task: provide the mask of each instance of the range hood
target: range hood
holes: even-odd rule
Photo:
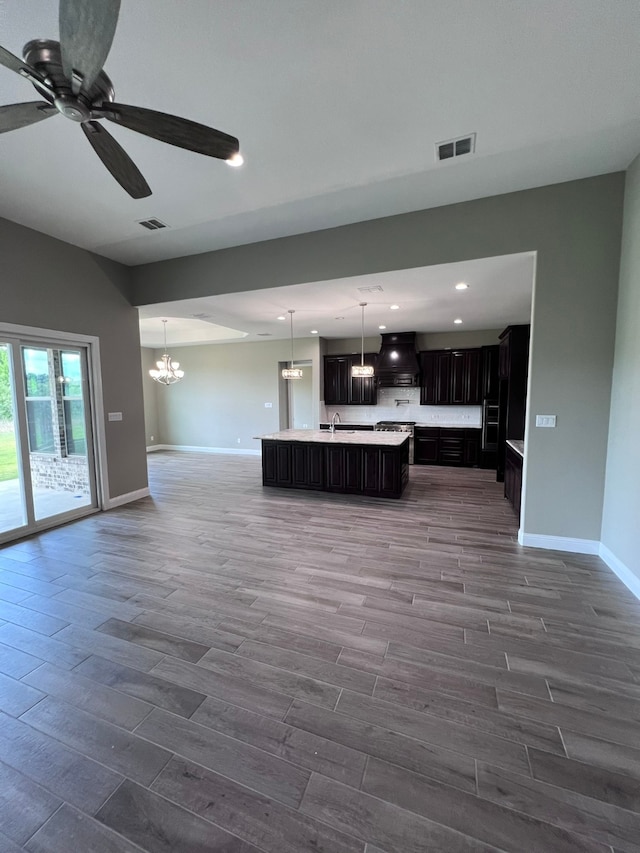
[[[382,340],[380,352],[376,364],[376,373],[379,387],[394,387],[398,386],[409,387],[419,385],[419,365],[416,348],[416,332],[404,332],[402,333],[386,333],[381,335]]]

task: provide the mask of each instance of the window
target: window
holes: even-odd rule
[[[86,456],[87,452],[85,428],[85,421],[82,391],[82,373],[80,352],[60,351],[60,358],[61,374],[58,379],[62,392],[64,427],[64,436],[67,455],[75,455]]]
[[[54,398],[51,385],[51,373],[49,365],[48,350],[24,347],[23,351],[25,392],[28,428],[29,446],[32,453],[54,454],[56,450],[55,443],[54,412]]]

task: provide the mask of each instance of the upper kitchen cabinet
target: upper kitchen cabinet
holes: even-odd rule
[[[514,325],[506,328],[500,336],[499,368],[500,372],[498,450],[497,477],[499,482],[503,481],[505,468],[505,444],[508,439],[522,440],[524,438],[530,325]]]
[[[350,392],[351,368],[350,356],[326,356],[324,359],[324,398],[325,404],[340,405],[348,405]]]
[[[479,405],[482,400],[482,355],[480,349],[467,349],[465,350],[437,350],[420,352],[420,358],[422,373],[422,380],[420,404],[425,405],[444,405],[448,404],[465,405]]]
[[[500,347],[497,345],[484,346],[481,348],[482,358],[482,399],[497,402],[499,398],[499,357]]]
[[[375,377],[352,378],[351,373],[352,364],[360,364],[361,356],[356,354],[340,356],[324,356],[324,399],[325,405],[375,405],[377,401],[377,381]],[[368,352],[364,357],[364,363],[375,367],[377,354]]]

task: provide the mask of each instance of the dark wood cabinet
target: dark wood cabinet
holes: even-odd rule
[[[507,444],[505,458],[504,483],[504,496],[511,504],[520,522],[523,464],[523,459],[521,455]]]
[[[520,440],[524,439],[528,366],[529,338],[530,329],[529,325],[508,326],[500,336],[500,373],[498,443],[497,480],[503,481],[505,474],[505,450],[507,439]]]
[[[377,402],[377,381],[375,375],[371,377],[351,377],[351,368],[353,364],[360,364],[362,360],[360,356],[351,356],[349,362],[350,393],[349,402],[352,405],[375,405]],[[370,353],[364,355],[364,364],[375,367],[377,356]]]
[[[417,464],[438,464],[439,442],[440,429],[437,427],[416,427],[414,441],[414,462]]]
[[[324,360],[324,384],[325,404],[340,405],[345,405],[349,403],[350,387],[350,362],[348,356],[327,356]]]
[[[479,348],[462,350],[443,350],[425,351],[419,354],[422,372],[421,395],[420,401],[421,405],[445,405],[449,404],[466,405],[480,405],[482,398],[482,363],[481,352]]]
[[[429,464],[463,466],[473,467],[479,465],[481,442],[481,428],[459,428],[415,427],[414,452],[416,464]]]
[[[325,405],[375,405],[377,401],[377,380],[375,376],[369,377],[355,378],[351,376],[351,368],[353,364],[361,364],[361,355],[345,355],[343,356],[324,356],[324,399]],[[367,353],[364,357],[364,363],[375,367],[377,355],[373,353]]]
[[[408,437],[403,444],[391,447],[350,443],[330,445],[326,443],[262,440],[262,459],[263,485],[290,488],[300,488],[358,494],[380,497],[399,498],[407,484],[409,476],[409,442]]]
[[[498,401],[499,397],[499,371],[498,367],[499,357],[499,345],[492,345],[481,347],[482,365],[482,400]]]

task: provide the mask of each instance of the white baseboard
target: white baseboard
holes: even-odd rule
[[[139,499],[150,496],[150,489],[148,487],[120,495],[113,498],[110,498],[105,502],[104,509],[109,510],[133,501],[139,500]]]
[[[620,560],[602,543],[600,543],[599,554],[601,558],[635,596],[640,600],[640,578]]]
[[[577,553],[599,555],[600,543],[596,540],[581,539],[548,535],[536,534],[530,534],[524,533],[521,528],[518,533],[518,543],[524,546],[544,549]]]
[[[164,449],[164,445],[156,444],[158,445],[146,446],[146,453],[153,452]]]
[[[163,444],[161,445],[155,445],[151,448],[147,448],[147,451],[168,450],[187,452],[196,452],[216,454],[241,455],[261,455],[261,450],[257,449],[231,448],[210,447],[202,446],[174,445]]]

